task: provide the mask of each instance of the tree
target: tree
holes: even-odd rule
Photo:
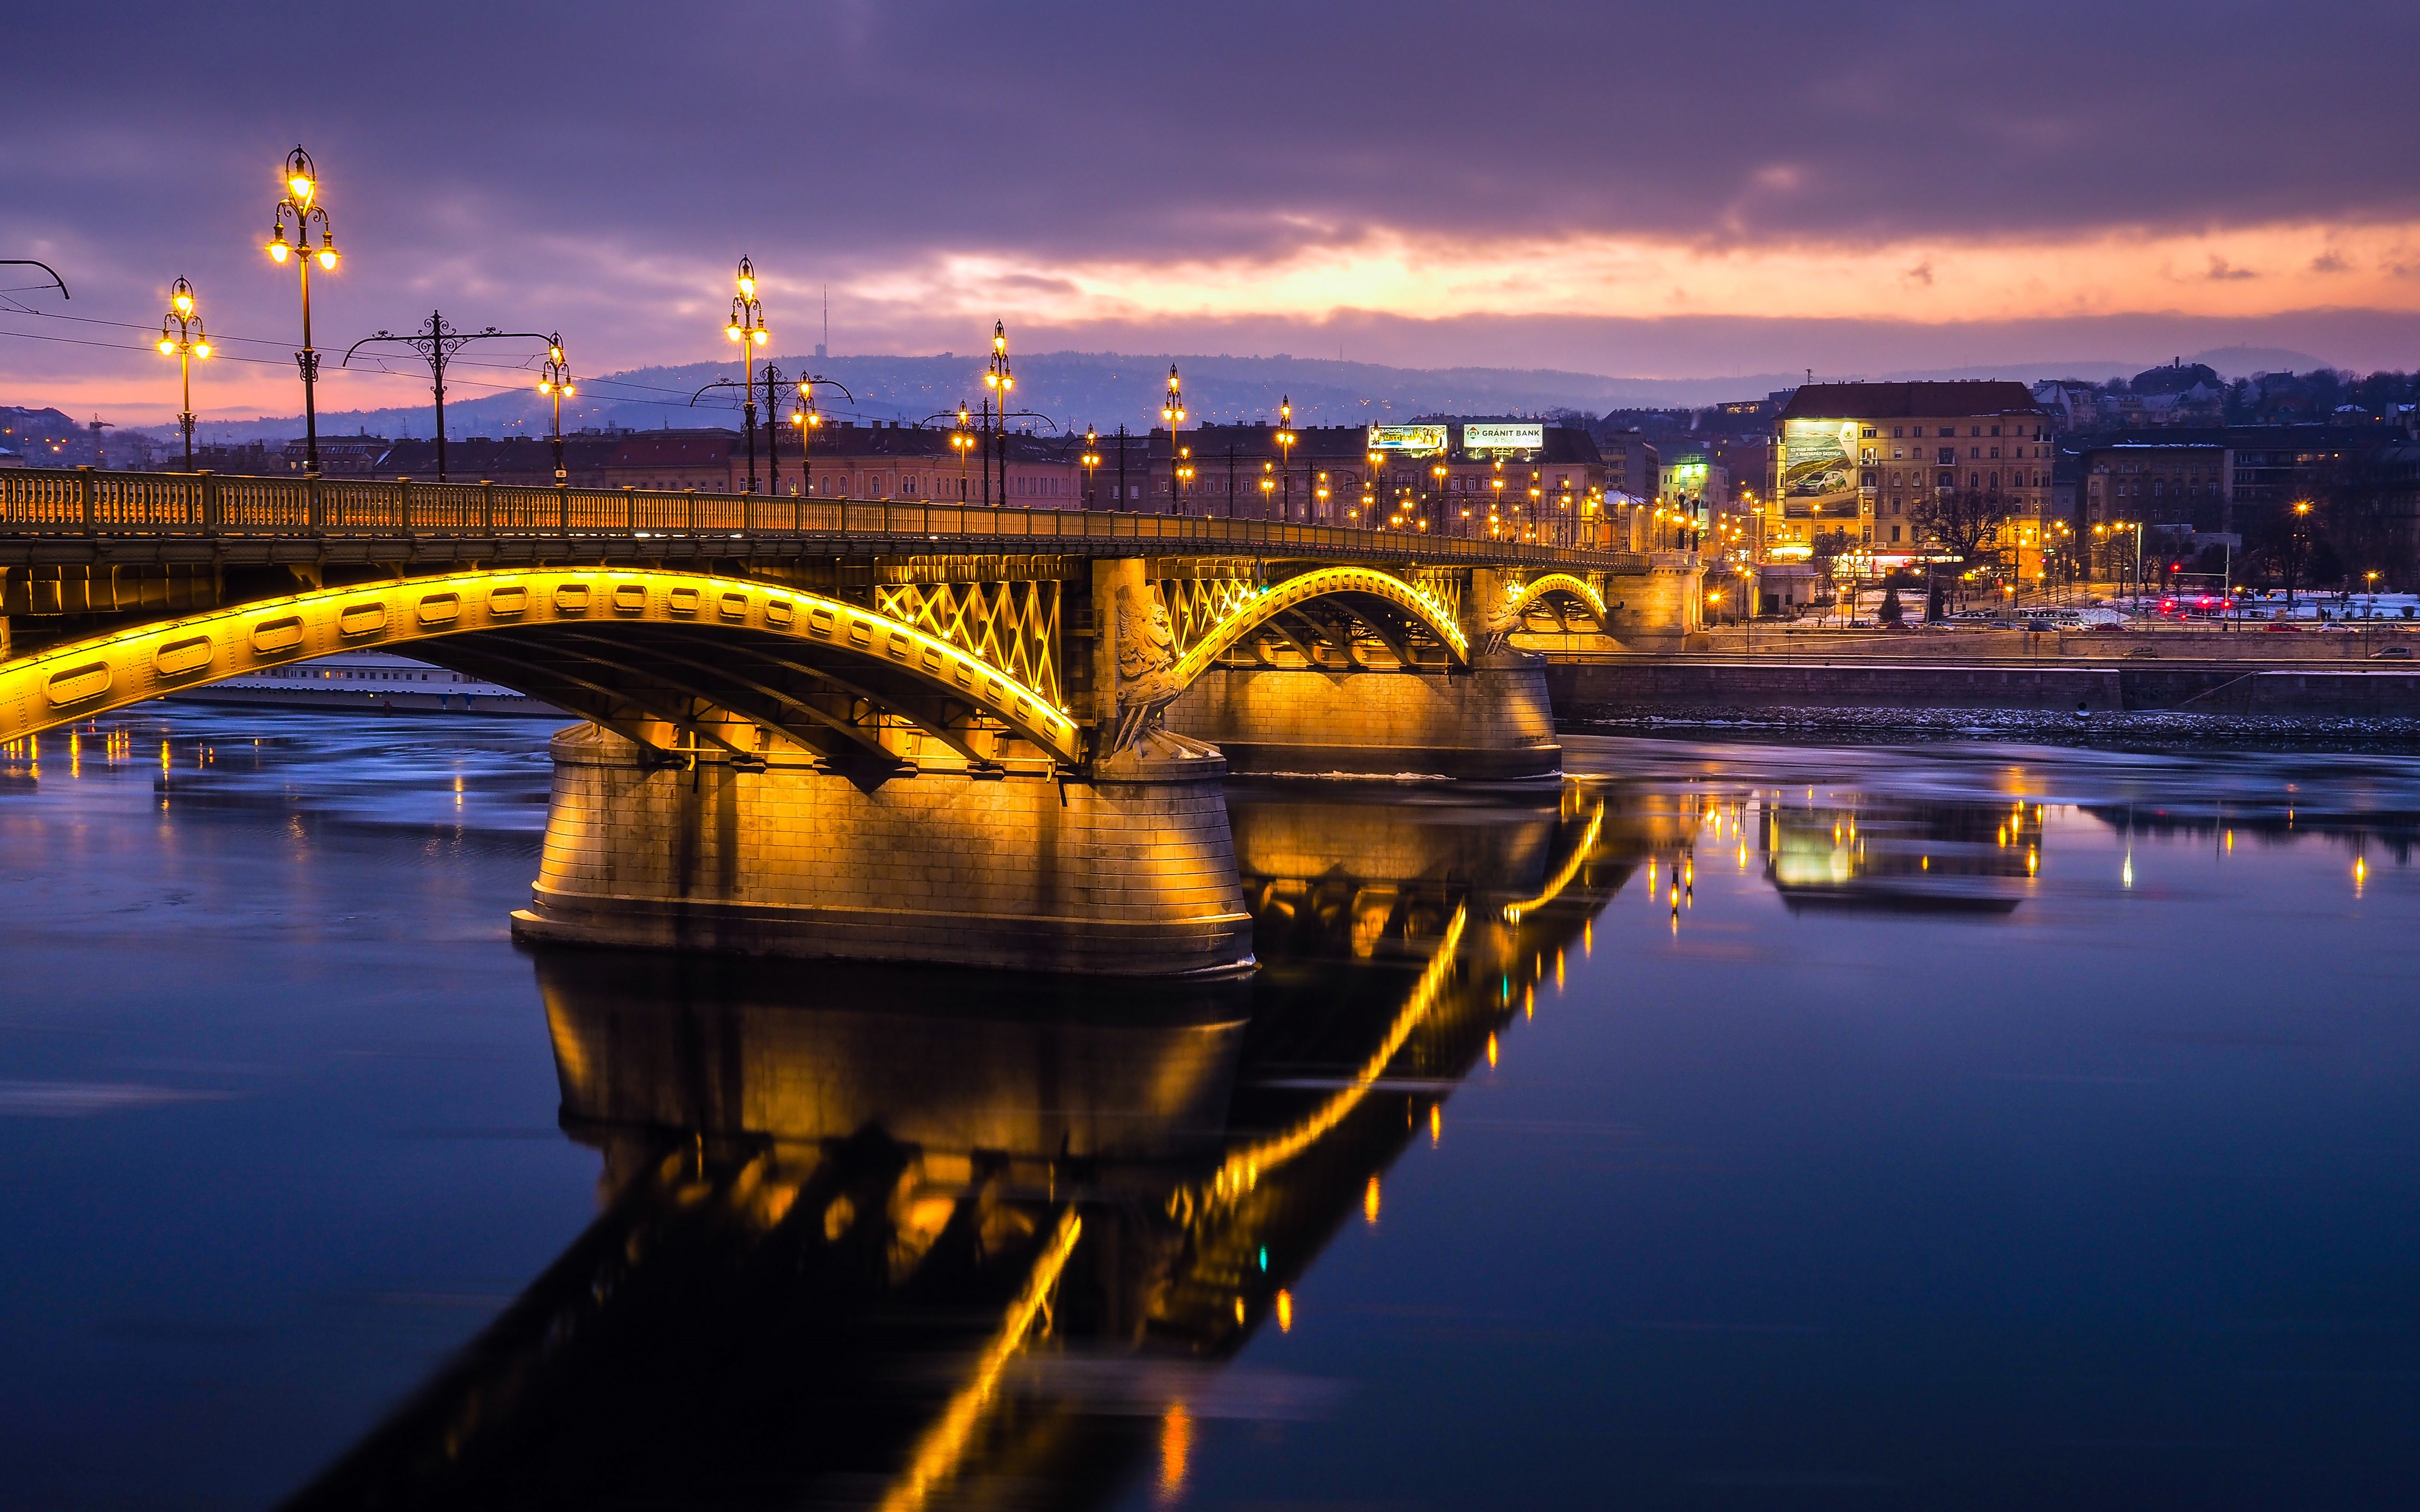
[[[1904,611],[1896,583],[1886,586],[1879,611],[1879,619],[1884,625],[1896,625],[1902,624],[1904,619]]]
[[[1823,580],[1826,596],[1837,605],[1837,586],[1840,556],[1849,549],[1849,537],[1844,530],[1834,529],[1820,532],[1811,544],[1810,558]]]
[[[1962,571],[1990,561],[1996,554],[1986,549],[1983,543],[1994,536],[2008,514],[2008,502],[2001,498],[1978,489],[1952,488],[1918,496],[1910,510],[1917,532],[1955,556]]]
[[[2260,564],[2286,589],[2288,609],[2293,606],[2295,590],[2311,574],[2318,543],[2318,518],[2309,501],[2299,501],[2277,511],[2263,532],[2258,547]]]

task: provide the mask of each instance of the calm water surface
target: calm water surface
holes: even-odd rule
[[[1195,989],[515,949],[504,926],[534,874],[548,773],[538,724],[137,710],[0,763],[0,1504],[14,1507],[2310,1506],[2412,1505],[2420,1485],[2420,763],[2339,756],[2146,755],[1984,746],[1806,749],[1575,738],[1562,790],[1493,797],[1429,787],[1235,788],[1229,800],[1264,970],[1249,984]]]

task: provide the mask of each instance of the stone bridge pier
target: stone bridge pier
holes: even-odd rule
[[[1252,966],[1251,928],[1237,878],[1217,751],[1156,734],[1084,778],[1040,769],[998,773],[902,768],[875,780],[814,763],[771,761],[759,769],[708,758],[672,766],[595,724],[567,728],[553,739],[554,772],[543,854],[530,905],[513,918],[520,940],[783,956],[915,962],[1098,975],[1215,976]]]

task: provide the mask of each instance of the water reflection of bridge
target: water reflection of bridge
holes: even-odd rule
[[[1155,1451],[1181,1477],[1190,1412],[1210,1373],[1270,1319],[1291,1327],[1291,1286],[1343,1224],[1377,1220],[1383,1172],[1408,1142],[1436,1133],[1450,1088],[1526,1011],[1631,869],[1597,800],[1572,787],[1526,808],[1238,795],[1239,865],[1270,964],[1256,980],[1125,993],[1061,979],[939,976],[865,967],[816,974],[723,958],[544,952],[535,964],[561,1078],[563,1127],[602,1154],[601,1215],[450,1365],[291,1504],[299,1507],[746,1505],[799,1500],[894,1506],[986,1500],[1012,1483],[1054,1503],[1094,1504]]]

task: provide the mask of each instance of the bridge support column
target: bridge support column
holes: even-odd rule
[[[1676,650],[1686,644],[1688,637],[1703,628],[1702,599],[1705,568],[1693,553],[1652,552],[1647,572],[1609,578],[1604,588],[1608,600],[1620,599],[1624,606],[1613,614],[1615,635],[1626,645],[1638,650]]]
[[[871,782],[822,767],[773,765],[758,773],[703,759],[691,769],[646,765],[638,748],[590,724],[556,735],[554,779],[541,867],[530,907],[513,915],[517,939],[783,956],[908,962],[1107,975],[1218,974],[1249,967],[1251,929],[1236,876],[1217,752],[1156,735],[1086,782],[1019,774],[985,779],[936,770]]]
[[[1555,737],[1542,658],[1514,651],[1475,657],[1469,672],[1210,669],[1168,709],[1166,725],[1180,735],[1215,744],[1237,772],[1417,774],[1498,780],[1549,776],[1560,770],[1560,748]]]

